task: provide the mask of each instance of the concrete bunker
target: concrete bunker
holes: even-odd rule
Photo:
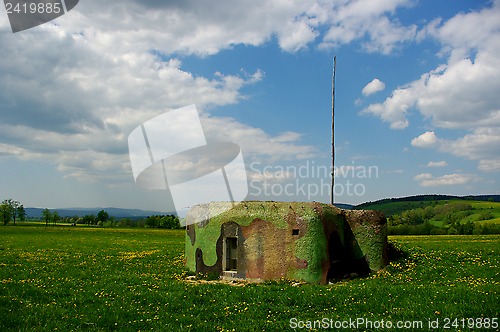
[[[285,278],[315,283],[326,283],[330,280],[340,279],[353,274],[364,275],[384,268],[387,264],[387,233],[386,220],[382,213],[375,211],[342,210],[328,204],[301,202],[243,202],[223,213],[218,213],[227,203],[216,202],[196,206],[186,215],[186,267],[193,272],[217,274],[223,278],[237,278],[251,281],[274,280]],[[192,224],[191,220],[200,220],[200,215],[202,222]]]

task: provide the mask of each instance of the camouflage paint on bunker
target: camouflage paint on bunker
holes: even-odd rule
[[[300,280],[312,283],[326,283],[332,279],[337,279],[353,273],[361,275],[382,269],[387,263],[387,238],[386,219],[381,213],[374,211],[348,211],[339,209],[331,205],[312,202],[256,202],[243,202],[223,213],[218,212],[226,209],[228,203],[216,202],[197,206],[190,210],[186,217],[186,265],[189,270],[199,273],[215,273],[223,277],[247,279],[251,281],[270,280],[284,278]],[[197,224],[189,220],[203,220]]]

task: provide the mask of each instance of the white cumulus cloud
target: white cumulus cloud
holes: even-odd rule
[[[425,187],[449,186],[452,185],[461,185],[480,180],[475,175],[471,174],[464,174],[456,173],[444,175],[439,177],[435,177],[428,173],[423,173],[414,177],[415,181],[419,181],[420,186]]]
[[[500,159],[484,159],[479,161],[478,169],[485,172],[496,172],[500,171]]]
[[[402,117],[406,120],[409,109],[416,109],[426,118],[430,119],[433,125],[444,128],[469,128],[473,126],[500,126],[500,101],[497,97],[497,88],[500,84],[500,59],[497,55],[500,51],[500,20],[497,19],[500,14],[500,2],[496,1],[491,8],[486,8],[481,11],[458,15],[443,24],[434,22],[430,24],[422,35],[431,38],[435,38],[443,45],[442,52],[448,55],[448,62],[423,75],[417,80],[397,89],[381,104],[374,104],[367,107],[365,112],[381,117],[385,122],[400,122]]]
[[[401,7],[407,7],[412,5],[414,1],[408,0],[391,0],[383,1],[361,0],[354,1],[340,1],[333,6],[334,11],[326,11],[331,17],[331,25],[326,34],[323,41],[323,47],[336,46],[349,43],[355,40],[362,40],[363,47],[366,51],[387,54],[391,53],[396,48],[403,43],[414,40],[416,36],[416,25],[405,26],[399,23],[397,20],[391,19],[391,14]]]
[[[448,165],[449,164],[445,161],[430,161],[427,163],[427,167],[444,167]]]
[[[438,141],[437,137],[433,131],[428,131],[415,138],[411,140],[411,145],[415,147],[425,148],[435,146]]]
[[[357,1],[273,0],[260,1],[237,0],[206,1],[188,0],[183,1],[127,0],[105,3],[95,0],[81,1],[70,13],[50,23],[13,35],[6,15],[0,15],[0,103],[0,154],[7,154],[18,158],[51,160],[61,172],[82,179],[114,179],[119,175],[129,176],[129,170],[126,139],[131,130],[146,120],[172,109],[194,103],[203,111],[207,134],[216,137],[223,132],[252,156],[259,154],[268,158],[299,159],[314,155],[314,148],[300,143],[301,133],[286,132],[272,136],[259,128],[245,125],[232,118],[214,118],[208,113],[215,107],[240,103],[245,98],[241,89],[264,79],[264,73],[259,70],[249,74],[219,72],[202,76],[188,71],[180,60],[185,56],[207,57],[238,45],[260,46],[274,39],[285,52],[297,52],[315,43],[327,48],[358,41],[367,52],[390,53],[400,45],[416,38],[416,25],[403,25],[394,15],[399,9],[411,6],[414,0]],[[485,113],[493,123],[497,114],[491,106],[497,105],[488,96],[496,80],[497,68],[493,62],[497,49],[493,46],[483,52],[483,44],[491,42],[490,33],[496,25],[490,18],[474,48],[479,50],[474,62],[461,64],[467,68],[477,68],[478,76],[470,69],[471,85],[483,79],[490,89],[482,92],[474,106],[489,105],[488,111],[479,110],[475,121],[487,124]],[[406,89],[396,90],[386,102],[368,106],[367,112],[379,116],[393,128],[401,129],[410,125],[407,116],[418,95],[411,84]],[[453,41],[458,35],[444,33],[446,26],[438,23],[421,34],[437,38],[453,49],[458,42]],[[438,124],[449,120],[443,111],[429,116]],[[372,82],[366,93],[374,93],[383,83]],[[437,103],[436,98],[428,98],[428,108]],[[496,163],[485,161],[482,168],[489,168]],[[440,94],[449,91],[435,88]],[[492,70],[490,76],[482,72]],[[454,24],[460,26],[460,17]]]
[[[437,40],[442,46],[440,55],[447,58],[445,63],[422,75],[416,80],[394,90],[384,102],[368,105],[361,113],[373,115],[390,124],[392,129],[404,129],[410,125],[409,114],[416,111],[434,127],[467,132],[462,137],[451,139],[442,138],[438,140],[432,130],[412,140],[411,144],[416,147],[433,147],[441,151],[472,160],[478,160],[478,169],[485,171],[500,170],[497,163],[500,158],[500,100],[497,95],[500,84],[500,34],[500,1],[492,1],[490,6],[477,11],[458,14],[446,21],[435,19],[417,34],[420,41],[426,38]]]
[[[362,91],[363,95],[368,96],[377,92],[383,91],[385,88],[385,83],[384,83],[377,78],[375,78],[362,89]]]

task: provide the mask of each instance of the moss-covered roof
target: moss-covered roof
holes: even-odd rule
[[[226,202],[214,202],[197,206],[190,210],[186,218],[186,224],[192,224],[191,220],[205,220],[210,219],[210,223],[217,224],[222,224],[229,221],[233,221],[243,226],[248,226],[253,220],[257,218],[265,220],[273,224],[278,228],[287,228],[287,220],[292,215],[300,216],[306,222],[316,219],[320,216],[327,214],[337,215],[341,213],[341,210],[331,205],[314,202],[283,202],[261,201],[246,201],[237,204],[233,207],[227,206],[233,204]],[[206,222],[201,222],[198,226],[203,227]]]

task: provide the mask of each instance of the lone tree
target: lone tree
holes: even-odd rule
[[[44,219],[46,223],[46,226],[48,226],[49,221],[53,220],[52,219],[52,214],[49,209],[45,208],[42,212],[43,221]]]
[[[18,204],[20,205],[16,208],[14,215],[14,224],[16,219],[16,217],[21,221],[25,221],[26,219],[26,212],[23,205],[22,204]]]
[[[0,206],[0,217],[2,220],[4,225],[7,225],[10,221],[12,218],[13,211],[11,206],[7,203],[4,200]]]
[[[12,219],[14,223],[14,226],[16,222],[16,218],[19,218],[20,220],[24,220],[26,214],[23,205],[19,202],[15,200],[11,199],[5,199],[0,206],[0,210],[1,218],[4,224],[7,225]]]
[[[106,211],[102,210],[100,210],[97,215],[97,221],[100,222],[104,223],[105,222],[109,219],[109,215]]]
[[[57,211],[54,211],[52,215],[52,219],[54,227],[61,219],[61,218],[58,213]]]

